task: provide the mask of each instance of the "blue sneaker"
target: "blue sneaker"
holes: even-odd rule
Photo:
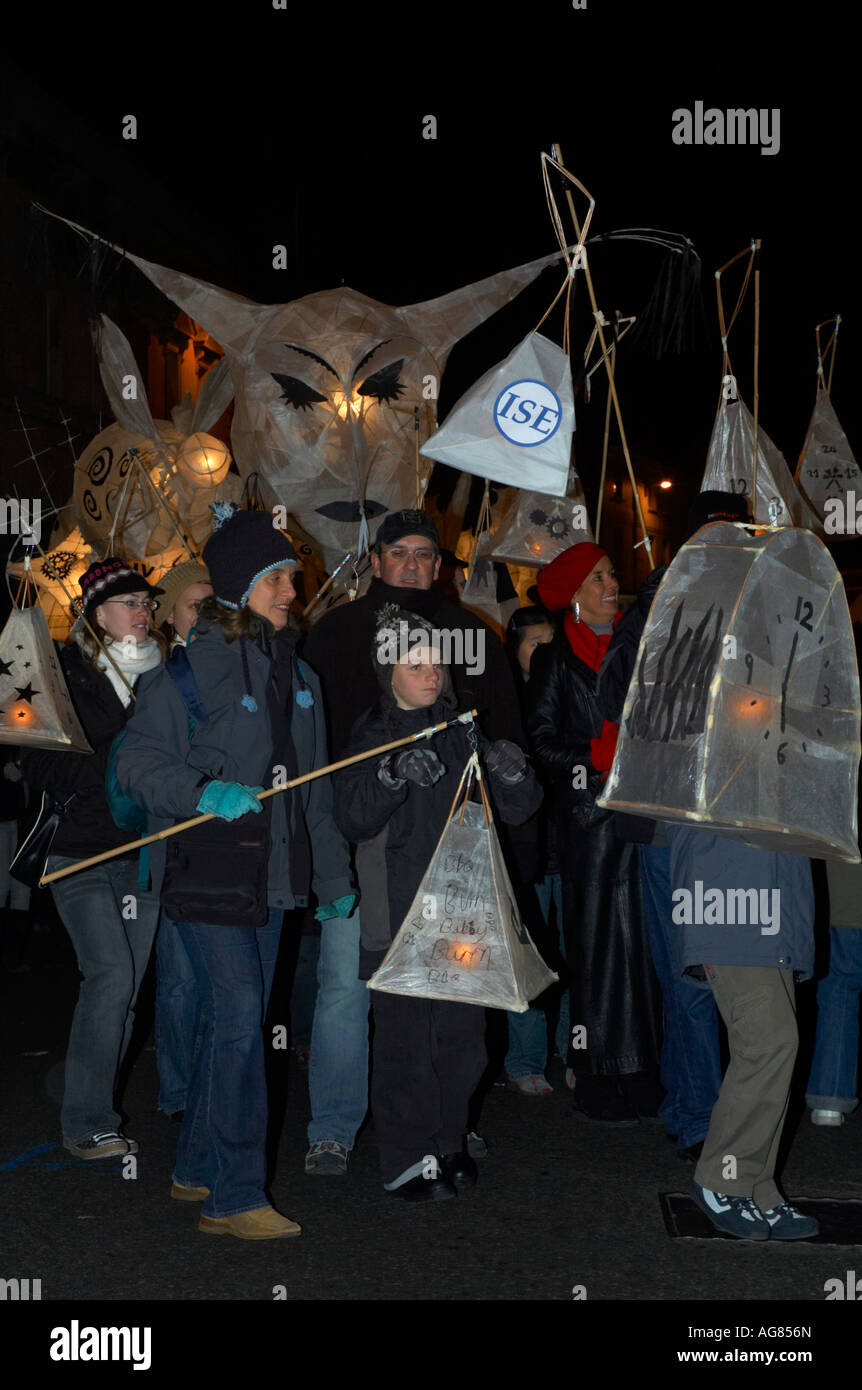
[[[818,1221],[814,1218],[804,1215],[788,1203],[784,1203],[762,1213],[769,1224],[771,1239],[785,1240],[808,1239],[818,1234],[820,1229]]]
[[[702,1187],[693,1180],[689,1186],[689,1192],[695,1202],[708,1218],[716,1229],[741,1239],[764,1241],[770,1239],[771,1229],[764,1215],[751,1198],[735,1195],[718,1193]]]

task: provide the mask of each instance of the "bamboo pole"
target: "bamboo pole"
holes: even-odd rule
[[[583,269],[593,315],[605,364],[625,461],[632,488],[636,511],[643,538],[642,543],[651,561],[651,543],[646,526],[632,463],[614,376],[609,360],[609,356],[603,328],[608,324],[598,306],[585,246],[580,244],[580,263]],[[567,187],[566,196],[571,216],[578,228],[571,191]],[[562,152],[558,143],[556,147],[560,166],[563,161]],[[590,213],[595,205],[595,200],[590,197]],[[577,236],[581,244],[581,232]],[[590,221],[589,216],[584,230]]]
[[[599,541],[603,502],[603,494],[606,478],[609,443],[609,436],[612,401],[609,389],[606,404],[601,470],[595,532],[596,545]],[[610,360],[611,371],[615,363],[616,347],[616,341],[611,345]]]
[[[387,743],[306,773],[278,787],[270,788],[256,795],[259,801],[332,773],[340,769],[413,742],[428,738],[454,724],[472,722],[479,712],[474,708],[448,721],[443,721],[404,738]],[[44,876],[40,879],[39,886],[43,886],[61,878],[122,854],[130,852],[217,818],[213,813],[205,813],[153,834],[125,844]]]

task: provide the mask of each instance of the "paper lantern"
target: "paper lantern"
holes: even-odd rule
[[[742,526],[717,523],[702,528],[674,559],[653,602],[625,704],[615,756],[600,805],[666,821],[696,824],[762,848],[857,862],[857,782],[860,747],[860,693],[852,630],[842,580],[826,547],[808,530],[789,528],[753,533]]]
[[[24,576],[28,571],[37,588],[39,604],[45,614],[50,636],[55,640],[64,640],[68,635],[73,621],[68,594],[74,599],[80,598],[79,581],[96,556],[77,526],[43,558],[39,556],[32,558],[29,568],[21,561],[11,562],[8,568],[11,575]]]
[[[544,492],[559,498],[566,493],[575,416],[569,355],[539,333],[532,333],[503,361],[490,370],[459,400],[435,435],[422,447],[426,456],[470,473],[516,487]]]
[[[839,538],[857,534],[856,516],[857,504],[862,501],[862,474],[832,405],[828,390],[819,386],[813,413],[797,470],[797,482],[831,537]]]
[[[196,432],[184,440],[176,455],[176,466],[178,471],[189,476],[196,486],[211,487],[223,481],[228,472],[231,460],[230,450],[223,442],[211,435],[201,432]]]
[[[449,820],[415,898],[381,965],[369,981],[369,988],[393,993],[448,1000],[521,1012],[558,977],[545,965],[522,922],[513,895],[493,822],[483,806],[469,802]]]
[[[84,537],[103,554],[110,544],[112,551],[140,560],[147,554],[154,529],[165,524],[165,512],[145,480],[130,476],[135,452],[156,489],[162,486],[184,437],[169,421],[154,421],[160,440],[130,432],[117,422],[109,426],[93,439],[81,455],[75,469],[74,492],[75,513]],[[152,548],[158,551],[167,542],[163,541]]]
[[[578,476],[571,468],[565,498],[558,498],[542,492],[518,490],[508,503],[496,526],[492,542],[487,551],[493,558],[517,565],[544,566],[570,546],[593,539],[593,532],[589,522],[584,494]]]
[[[754,480],[754,422],[750,411],[738,395],[735,378],[726,376],[708,452],[706,467],[701,484],[701,491],[714,490],[736,493],[751,499]],[[760,424],[758,430],[756,497],[750,504],[754,520],[767,525],[806,527],[822,533],[821,523],[797,489],[784,458]]]
[[[420,449],[434,428],[436,402],[446,361],[453,346],[561,257],[554,253],[419,304],[389,306],[347,287],[312,294],[287,304],[261,305],[185,274],[132,256],[128,257],[178,306],[212,335],[225,350],[236,402],[231,432],[232,451],[243,477],[259,471],[276,500],[281,500],[322,547],[330,572],[346,553],[356,550],[364,519],[372,535],[385,512],[416,505],[416,419]],[[420,489],[430,470],[430,462],[420,459]]]
[[[0,743],[53,749],[64,748],[79,752],[92,752],[74,709],[43,611],[38,605],[24,609],[14,608],[0,636]]]

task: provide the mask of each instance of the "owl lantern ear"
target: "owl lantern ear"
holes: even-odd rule
[[[93,333],[100,373],[110,405],[116,419],[123,428],[154,442],[161,453],[163,447],[160,434],[151,415],[144,388],[144,378],[138,367],[128,341],[118,327],[103,313],[94,326]]]

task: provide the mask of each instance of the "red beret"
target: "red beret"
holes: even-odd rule
[[[537,580],[538,591],[543,604],[550,611],[562,610],[570,605],[573,595],[597,565],[609,553],[594,542],[581,542],[565,550],[539,572]]]

